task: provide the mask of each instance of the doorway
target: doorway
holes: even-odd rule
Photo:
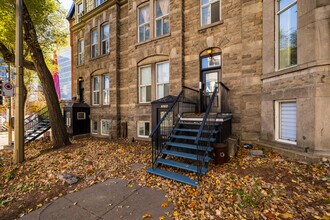
[[[213,54],[201,57],[201,61],[200,80],[201,84],[200,91],[201,104],[200,109],[201,107],[201,112],[205,112],[215,89],[219,86],[219,82],[221,81],[221,54]],[[220,91],[218,90],[212,107],[211,112],[220,112]]]

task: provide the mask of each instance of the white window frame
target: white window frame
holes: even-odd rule
[[[138,38],[138,42],[143,42],[147,41],[151,39],[151,16],[150,3],[146,3],[138,7],[137,14],[138,12],[137,21],[138,27],[137,32]],[[149,9],[149,22],[146,22],[142,24],[138,23],[140,22],[140,12],[141,8],[143,8],[146,7]],[[140,31],[139,33],[140,27],[144,27],[144,40],[140,39]],[[145,38],[146,28],[145,28],[148,23],[149,25],[149,39],[147,39]]]
[[[155,79],[156,83],[156,100],[157,100],[161,98],[164,98],[162,97],[158,97],[158,85],[164,85],[168,84],[170,88],[170,65],[169,61],[165,61],[163,62],[156,63],[155,67],[156,69],[156,81]],[[168,82],[166,83],[159,83],[157,82],[158,76],[158,65],[161,65],[165,63],[168,63],[169,67],[169,69],[168,76],[169,74]]]
[[[152,70],[152,66],[150,65],[145,65],[147,66],[143,66],[139,67],[139,83],[138,81],[139,85],[138,87],[139,89],[139,103],[150,103],[152,100],[152,98],[151,99],[150,101],[143,102],[141,99],[141,88],[144,87],[150,86],[151,88],[151,92],[150,96],[152,97]],[[151,80],[150,84],[141,85],[141,70],[144,68],[150,68],[150,82]]]
[[[78,65],[83,65],[84,63],[84,41],[83,39],[79,39],[78,42]]]
[[[99,128],[99,124],[97,120],[91,120],[91,133],[94,134],[98,134]],[[95,121],[97,125],[97,130],[92,129],[94,128],[93,124],[94,124]]]
[[[276,141],[289,144],[295,145],[298,143],[295,141],[293,141],[281,139],[281,134],[280,136],[281,129],[281,125],[280,120],[281,122],[281,116],[280,112],[281,108],[280,107],[282,103],[295,102],[297,106],[297,101],[295,100],[282,100],[280,101],[275,101],[275,141]],[[296,115],[297,117],[297,113],[296,111]],[[296,122],[297,124],[297,119]]]
[[[92,79],[92,90],[93,88],[92,97],[92,104],[93,106],[97,106],[100,105],[100,93],[101,81],[101,77],[99,76],[93,76]],[[99,80],[99,86],[98,90],[95,89],[95,85],[94,81],[97,77]],[[96,101],[95,99],[95,95],[93,94],[98,94],[99,99],[98,97],[99,102],[98,103],[94,102]]]
[[[298,65],[298,52],[297,55],[297,64],[293,65],[288,67],[280,68],[279,58],[280,54],[279,51],[279,32],[280,28],[279,25],[280,14],[291,8],[293,5],[298,4],[297,1],[298,0],[293,0],[293,2],[288,5],[284,8],[280,10],[279,9],[279,0],[276,0],[275,15],[275,67],[276,71],[283,70],[294,67]],[[298,34],[298,27],[297,29],[297,36]],[[297,45],[298,47],[298,43],[297,41]],[[297,40],[298,42],[298,39]],[[298,48],[297,49],[298,51]]]
[[[108,23],[106,23],[102,25],[101,28],[101,55],[105,55],[110,53],[110,24]],[[104,38],[103,40],[103,35],[104,29],[107,25],[109,29],[109,34],[108,38]],[[104,54],[103,51],[104,47],[103,43],[105,43],[106,48],[106,52]]]
[[[110,103],[110,75],[108,74],[106,74],[102,76],[102,101],[103,105],[109,105]],[[105,86],[105,78],[108,77],[109,81],[109,88],[106,89]],[[109,99],[105,100],[105,94],[106,92],[108,96],[107,96],[108,98]]]
[[[209,3],[204,4],[203,6],[202,1],[203,0],[200,0],[200,23],[201,27],[203,27],[213,24],[211,20],[209,24],[204,24],[203,26],[202,18],[202,14],[203,16],[202,10],[205,6],[209,7],[210,11],[211,14],[212,12],[211,7],[212,3],[219,1],[219,21],[217,22],[221,21],[221,15],[222,17],[221,11],[221,7],[222,1],[220,0],[209,0]],[[212,14],[211,15],[212,17]]]
[[[101,119],[100,122],[101,135],[108,136],[110,135],[110,120],[106,119]],[[109,129],[108,133],[104,133],[103,131],[103,127],[102,123],[104,122],[108,122],[109,128]]]
[[[91,52],[90,56],[92,59],[98,57],[99,53],[98,54],[99,45],[98,47],[99,39],[99,33],[97,27],[96,29],[92,29],[90,35],[91,33]],[[94,31],[97,35],[97,39],[96,42],[93,42],[93,35]],[[95,50],[95,54],[93,57],[93,48]]]
[[[140,124],[143,124],[144,128],[144,134],[145,132],[145,123],[149,123],[149,132],[151,132],[151,125],[150,121],[138,121],[137,124],[137,136],[141,138],[149,138],[149,135],[140,135]]]
[[[155,0],[154,9],[154,36],[156,37],[159,37],[165,35],[163,32],[164,18],[166,18],[167,17],[169,21],[169,33],[165,33],[168,34],[170,33],[170,22],[169,17],[170,9],[170,5],[169,7],[168,14],[163,15],[159,17],[156,17],[156,4],[157,0]],[[160,20],[161,20],[161,34],[158,36],[157,35],[157,21]],[[169,2],[169,6],[170,4],[170,0],[168,0]]]

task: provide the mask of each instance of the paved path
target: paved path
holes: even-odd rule
[[[174,209],[172,204],[170,202],[168,207],[161,207],[161,204],[167,200],[164,191],[143,187],[136,185],[130,185],[127,180],[115,179],[110,179],[104,182],[94,185],[81,191],[69,194],[53,202],[48,204],[37,210],[30,213],[22,218],[24,220],[33,220],[37,219],[46,220],[79,220],[100,219],[119,220],[142,219],[143,215],[149,214],[153,217],[147,219],[159,219],[159,217],[164,216],[166,212],[172,213]]]

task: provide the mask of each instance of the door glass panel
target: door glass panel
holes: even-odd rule
[[[205,89],[206,93],[213,93],[214,89],[216,88],[216,84],[218,80],[218,72],[209,72],[211,73],[206,73],[205,76]]]

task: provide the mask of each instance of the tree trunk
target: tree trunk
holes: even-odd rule
[[[24,39],[28,47],[31,52],[31,56],[39,78],[41,82],[48,109],[51,127],[53,134],[53,147],[58,148],[70,144],[65,125],[62,115],[58,99],[53,80],[52,75],[45,62],[44,58],[43,53],[39,44],[38,39],[35,28],[25,3],[23,0],[23,15]]]

